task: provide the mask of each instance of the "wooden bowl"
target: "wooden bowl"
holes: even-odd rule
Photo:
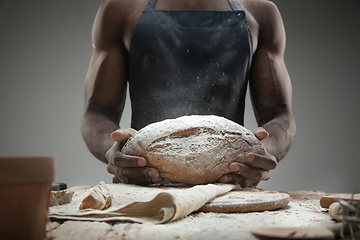
[[[49,204],[49,197],[51,189],[51,184],[55,179],[55,157],[0,157],[0,236],[4,239],[43,239],[45,235],[45,229]]]

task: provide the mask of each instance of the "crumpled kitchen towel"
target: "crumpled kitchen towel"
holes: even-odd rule
[[[92,210],[94,209],[79,210],[79,206],[82,201],[89,193],[93,189],[89,186],[83,186],[71,188],[74,192],[73,199],[71,203],[65,205],[53,206],[49,208],[48,217],[55,219],[77,220],[90,221],[128,221],[142,223],[166,223],[184,217],[197,210],[210,200],[215,197],[230,191],[236,187],[236,185],[228,184],[217,184],[199,185],[188,188],[160,187],[144,187],[135,185],[123,184],[106,184],[106,186],[114,197],[110,207],[103,210]]]

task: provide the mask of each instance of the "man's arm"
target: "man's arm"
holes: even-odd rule
[[[131,1],[105,0],[99,9],[94,23],[92,36],[93,46],[93,52],[85,82],[85,112],[82,123],[82,135],[91,153],[106,164],[108,172],[114,175],[117,180],[121,182],[144,184],[156,183],[161,181],[158,170],[154,168],[146,167],[147,163],[146,159],[140,157],[124,155],[120,150],[130,136],[134,134],[136,130],[130,129],[119,129],[119,123],[125,105],[128,71],[128,51],[124,43],[124,27],[123,19],[127,12],[132,11],[129,8]]]
[[[285,42],[285,32],[283,23],[279,12],[276,6],[270,2],[266,2],[263,7],[263,13],[260,18],[259,42],[258,47],[254,55],[250,78],[250,92],[255,116],[259,126],[263,128],[269,133],[269,137],[262,141],[268,152],[275,157],[278,162],[286,155],[293,141],[296,131],[296,127],[292,112],[292,90],[290,78],[284,62]]]
[[[82,131],[83,137],[91,153],[96,157],[105,163],[108,163],[105,154],[114,142],[109,135],[119,127],[119,122],[124,107],[126,94],[126,79],[127,75],[126,64],[126,51],[118,39],[120,34],[117,22],[118,18],[113,11],[116,9],[114,1],[105,1],[100,7],[94,22],[92,35],[93,49],[92,56],[85,81],[85,112],[82,124]]]
[[[290,78],[284,62],[285,42],[285,32],[282,20],[279,12],[276,6],[272,3],[268,1],[257,1],[259,5],[254,5],[256,9],[251,10],[259,25],[258,41],[258,45],[253,58],[249,82],[251,98],[255,116],[259,127],[253,130],[254,134],[261,140],[270,155],[260,155],[252,153],[247,154],[245,158],[246,163],[232,163],[229,168],[234,173],[226,175],[219,179],[219,182],[226,182],[239,183],[242,187],[255,186],[261,181],[270,179],[270,170],[275,169],[277,164],[287,153],[293,141],[295,135],[296,127],[291,108],[292,92]]]

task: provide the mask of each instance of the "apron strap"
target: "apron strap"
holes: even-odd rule
[[[145,9],[148,10],[153,10],[156,4],[157,0],[149,0],[147,4]]]
[[[237,3],[236,0],[228,0],[229,3],[233,11],[237,11],[241,10],[241,9]]]

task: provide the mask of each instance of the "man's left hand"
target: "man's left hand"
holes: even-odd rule
[[[256,186],[262,181],[267,181],[270,177],[270,170],[276,169],[277,163],[276,158],[270,154],[266,155],[261,155],[253,153],[248,153],[245,157],[245,163],[234,162],[230,164],[229,169],[231,173],[225,175],[220,178],[217,182],[224,183],[234,183],[239,184],[242,188],[246,188],[252,186]],[[266,139],[269,135],[267,131],[263,128],[260,127],[253,130],[252,131],[259,140],[262,141]]]

